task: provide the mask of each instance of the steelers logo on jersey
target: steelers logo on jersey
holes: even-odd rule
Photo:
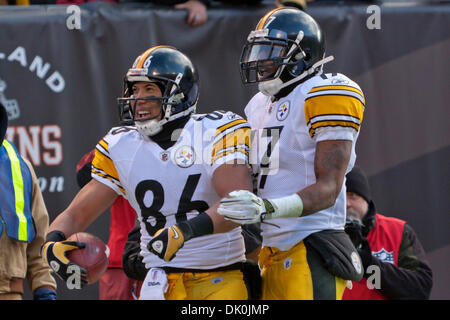
[[[277,114],[276,116],[279,121],[282,121],[286,119],[289,113],[290,107],[290,102],[288,101],[286,101],[278,107]]]
[[[351,255],[351,257],[352,263],[355,269],[358,274],[361,274],[362,270],[362,264],[360,258],[356,252],[354,250]]]
[[[193,148],[190,146],[186,146],[186,145],[178,148],[175,154],[175,163],[180,167],[185,168],[190,167],[193,163],[194,165],[195,158],[195,154]]]

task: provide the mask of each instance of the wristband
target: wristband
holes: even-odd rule
[[[46,237],[45,242],[57,242],[66,240],[66,236],[65,235],[62,231],[56,230],[49,232]]]
[[[263,199],[267,212],[264,219],[270,219],[286,217],[300,217],[303,211],[303,203],[301,197],[296,193],[292,194],[292,195],[285,197],[273,199]]]
[[[183,234],[184,238],[184,242],[192,238],[210,234],[212,234],[214,229],[212,221],[208,214],[204,212],[200,212],[197,216],[189,220],[183,221],[177,224],[177,225]]]

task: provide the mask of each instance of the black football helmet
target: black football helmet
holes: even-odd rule
[[[120,118],[122,122],[128,122],[133,121],[141,135],[153,136],[162,130],[164,124],[195,112],[199,94],[199,82],[197,70],[189,58],[185,55],[173,47],[167,46],[157,46],[149,49],[137,57],[133,65],[128,71],[124,79],[124,97],[118,98],[119,106]],[[132,94],[132,87],[135,82],[155,82],[161,90],[163,97],[145,97],[135,98]],[[155,100],[160,102],[160,113],[154,117],[142,118],[136,119],[135,114],[137,100]],[[162,113],[162,120],[158,119]]]
[[[303,11],[296,8],[286,7],[280,7],[268,12],[259,22],[255,30],[251,31],[242,52],[240,61],[241,75],[243,83],[259,83],[259,90],[267,95],[272,96],[279,92],[283,88],[302,79],[311,74],[320,72],[324,63],[331,61],[333,57],[324,58],[325,52],[325,40],[320,27],[312,17]]]

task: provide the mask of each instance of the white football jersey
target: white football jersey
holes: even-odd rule
[[[147,268],[168,266],[180,268],[211,269],[228,265],[245,260],[245,248],[240,226],[229,232],[198,237],[185,242],[172,261],[166,262],[148,251],[147,245],[156,231],[184,220],[193,218],[220,200],[212,183],[212,177],[216,168],[230,160],[237,160],[241,163],[248,164],[250,127],[246,121],[234,113],[217,111],[207,115],[193,115],[182,130],[179,138],[173,146],[165,150],[146,136],[141,135],[134,127],[115,127],[97,144],[92,165],[92,177],[113,189],[116,193],[125,197],[138,214],[141,228],[141,254]]]
[[[348,165],[347,172],[351,171],[356,159],[355,146],[363,116],[365,100],[360,87],[354,82],[342,74],[323,74],[312,77],[296,87],[291,93],[273,103],[270,97],[257,93],[246,106],[245,112],[252,130],[252,137],[250,162],[258,173],[257,187],[259,196],[263,198],[276,198],[290,195],[301,190],[315,182],[314,163],[316,145],[319,141],[330,140],[351,140],[353,144],[351,157]],[[284,250],[288,250],[310,234],[324,229],[343,229],[345,224],[346,210],[346,193],[345,180],[335,203],[332,207],[304,217],[296,218],[281,218],[267,221],[278,226],[262,223],[263,246],[272,246]]]

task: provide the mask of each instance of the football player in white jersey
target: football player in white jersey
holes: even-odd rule
[[[135,126],[113,127],[97,145],[92,163],[92,179],[76,196],[70,205],[51,224],[46,242],[43,248],[43,256],[59,275],[67,279],[68,267],[72,264],[65,255],[69,251],[79,248],[83,244],[64,241],[68,236],[84,229],[112,204],[117,195],[125,196],[138,214],[141,227],[141,254],[146,267],[149,271],[142,287],[140,299],[248,299],[247,291],[241,270],[242,264],[245,259],[245,250],[240,225],[227,221],[215,212],[220,199],[235,189],[252,190],[252,182],[248,167],[250,128],[246,121],[234,113],[218,111],[204,115],[194,114],[199,92],[197,71],[188,57],[173,47],[157,46],[147,50],[137,58],[125,77],[125,97],[119,99],[121,119],[133,119]]]
[[[359,256],[344,232],[346,212],[345,174],[351,170],[355,161],[355,146],[363,116],[365,100],[359,85],[341,73],[323,73],[323,65],[334,58],[325,56],[325,41],[320,27],[313,18],[304,12],[295,8],[283,7],[268,12],[249,35],[241,56],[241,75],[244,83],[259,83],[259,92],[253,97],[245,108],[247,119],[257,138],[252,141],[251,149],[258,163],[258,196],[245,190],[236,190],[221,201],[218,212],[230,220],[241,224],[261,222],[263,245],[259,258],[263,281],[263,299],[341,299],[347,280],[361,278],[362,274]]]

